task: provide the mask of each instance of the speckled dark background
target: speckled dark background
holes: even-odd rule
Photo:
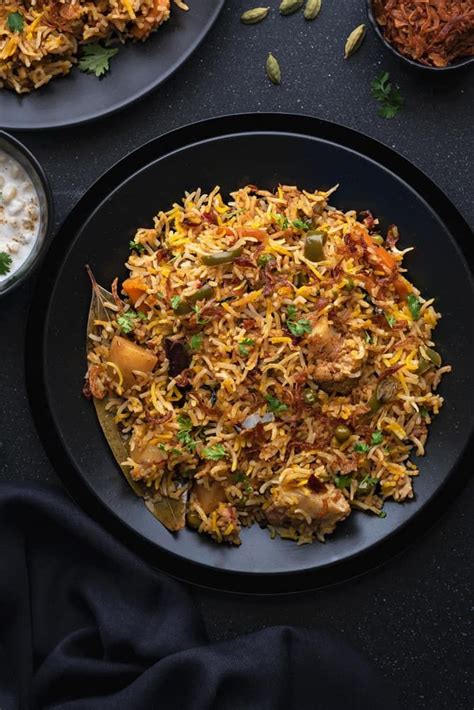
[[[59,222],[95,178],[126,153],[155,136],[193,120],[240,111],[269,111],[300,112],[339,122],[371,135],[402,153],[438,183],[472,225],[474,221],[472,182],[474,96],[473,73],[431,78],[404,68],[386,52],[370,30],[361,50],[348,61],[342,60],[342,47],[349,32],[365,19],[365,0],[324,0],[320,17],[311,25],[298,16],[281,18],[275,13],[259,26],[245,27],[238,22],[241,12],[253,4],[242,0],[229,0],[218,22],[194,57],[163,87],[123,113],[82,128],[39,134],[17,134],[44,164],[54,191]],[[443,708],[462,710],[474,707],[469,662],[472,652],[468,614],[472,595],[472,520],[474,516],[473,484],[469,485],[448,508],[440,521],[394,560],[364,576],[329,589],[293,597],[258,599],[197,590],[193,593],[201,606],[211,638],[221,639],[276,624],[326,625],[343,633],[398,686],[404,709]],[[42,449],[29,413],[23,374],[23,344],[26,316],[32,290],[31,282],[0,302],[0,480],[47,481],[60,485]],[[378,118],[376,104],[370,95],[370,81],[383,69],[390,71],[406,99],[406,108],[392,121]],[[265,78],[263,67],[268,50],[279,58],[283,73],[283,85],[274,88]]]

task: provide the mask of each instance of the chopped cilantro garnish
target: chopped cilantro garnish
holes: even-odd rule
[[[421,406],[419,409],[420,414],[423,418],[427,418],[429,415],[429,411],[426,406]]]
[[[297,310],[294,305],[290,304],[287,308],[287,314],[286,325],[291,334],[296,337],[300,337],[307,333],[311,332],[311,325],[308,319],[302,319],[296,320]]]
[[[354,446],[354,451],[358,452],[365,453],[369,451],[370,447],[367,443],[363,442],[357,442]]]
[[[383,433],[380,431],[376,431],[372,433],[371,444],[374,445],[378,445],[382,443],[383,441]]]
[[[129,242],[129,247],[131,251],[135,251],[139,254],[142,254],[145,250],[145,249],[144,245],[134,240],[133,240]]]
[[[191,349],[196,351],[199,350],[202,344],[203,340],[203,336],[200,334],[196,334],[191,337],[189,344],[189,346]]]
[[[409,310],[412,316],[413,320],[417,321],[420,317],[421,304],[418,298],[414,294],[410,294],[407,298],[407,302]]]
[[[181,302],[181,297],[176,295],[171,297],[170,301],[172,309],[175,310],[177,309]]]
[[[254,489],[252,485],[250,484],[250,480],[246,474],[240,472],[236,473],[234,477],[234,481],[236,484],[240,483],[244,484],[243,488],[246,493],[252,493]]]
[[[8,253],[4,252],[0,252],[0,275],[4,276],[4,275],[8,274],[11,269],[12,263],[12,258]]]
[[[93,74],[97,77],[100,77],[108,71],[110,67],[109,64],[110,59],[118,53],[118,48],[108,48],[104,47],[97,42],[94,43],[83,45],[82,55],[79,61],[79,67],[81,71],[87,72]]]
[[[272,395],[266,395],[267,407],[269,411],[274,413],[278,415],[278,414],[282,413],[288,409],[288,406],[280,401],[278,398]]]
[[[371,344],[372,342],[372,337],[370,333],[366,331],[365,332],[365,339],[366,343]]]
[[[275,258],[270,254],[262,254],[257,258],[257,263],[259,267],[263,267]]]
[[[219,460],[228,456],[228,452],[222,444],[216,444],[216,445],[204,448],[202,454],[205,459],[210,460]]]
[[[123,333],[128,334],[134,330],[135,324],[136,319],[146,320],[146,315],[140,312],[138,313],[132,310],[123,313],[117,318],[117,322]]]
[[[384,315],[389,326],[392,328],[393,326],[396,322],[396,318],[391,314],[384,312]]]
[[[8,29],[12,32],[17,32],[19,33],[23,31],[24,25],[24,18],[22,14],[18,12],[10,12],[7,17],[7,25]]]
[[[389,80],[390,76],[388,72],[382,72],[371,84],[372,95],[380,104],[378,113],[380,117],[387,118],[394,118],[404,105],[404,99],[397,88],[395,88]]]
[[[387,517],[387,513],[383,510],[379,512],[378,515],[381,518],[385,518]]]
[[[239,344],[238,348],[239,350],[239,354],[243,357],[247,357],[249,354],[249,348],[253,346],[255,343],[255,341],[249,338],[244,338]]]
[[[275,218],[277,222],[281,229],[286,229],[289,227],[289,223],[290,224],[288,220],[285,216],[281,214],[277,214]]]
[[[335,475],[334,482],[337,488],[342,489],[347,487],[351,484],[352,478],[351,476],[339,476]]]
[[[196,323],[199,325],[204,325],[208,323],[208,319],[202,319],[199,314],[200,314],[200,307],[196,305],[192,306],[192,308],[196,316]]]
[[[192,427],[192,423],[190,419],[187,415],[180,414],[177,419],[179,427],[179,432],[178,430],[177,437],[178,441],[186,448],[190,451],[193,452],[196,446],[196,442],[194,440],[191,435]]]
[[[296,219],[291,222],[291,225],[295,228],[300,230],[307,231],[312,225],[310,220],[306,220]]]
[[[378,479],[370,476],[368,473],[360,482],[358,486],[358,489],[362,491],[366,491],[374,486],[378,483]]]

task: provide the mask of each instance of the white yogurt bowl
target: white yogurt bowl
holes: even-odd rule
[[[50,187],[44,171],[34,156],[15,138],[0,130],[0,274],[7,261],[10,270],[5,274],[0,275],[0,297],[10,291],[25,280],[34,270],[39,263],[46,247],[47,239],[53,220],[53,204]]]

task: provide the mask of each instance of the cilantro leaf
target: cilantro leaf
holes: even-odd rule
[[[360,491],[367,491],[378,483],[378,479],[370,476],[369,474],[366,474],[360,483],[359,482],[358,489]]]
[[[297,308],[291,303],[287,308],[287,314],[286,325],[291,334],[296,337],[300,337],[307,333],[311,332],[311,325],[308,319],[302,319],[296,320]]]
[[[312,225],[311,226],[311,221],[307,220],[298,219],[291,221],[291,225],[295,228],[300,230],[305,231],[309,230]]]
[[[378,115],[384,118],[392,118],[396,116],[403,106],[405,102],[400,92],[389,80],[389,72],[382,72],[375,80],[371,82],[371,91],[372,95],[380,104]]]
[[[250,484],[250,480],[246,474],[239,472],[235,474],[234,479],[234,483],[239,484],[237,483],[241,483],[244,484],[243,488],[245,493],[252,493],[254,489],[252,485]]]
[[[219,460],[223,458],[228,457],[228,452],[222,444],[216,444],[216,445],[204,448],[202,453],[204,458],[208,460]]]
[[[370,447],[367,443],[363,442],[357,442],[354,446],[354,451],[362,453],[365,453],[369,451]]]
[[[420,414],[423,418],[427,418],[429,415],[429,411],[427,407],[425,406],[421,406],[419,410]]]
[[[196,334],[191,337],[190,341],[189,346],[191,349],[196,351],[200,349],[201,345],[202,345],[203,337],[201,334]]]
[[[418,298],[414,294],[410,294],[407,298],[407,302],[409,310],[412,316],[415,321],[420,318],[420,314],[421,304]]]
[[[352,478],[351,476],[337,476],[337,474],[334,478],[334,482],[337,488],[341,489],[345,488],[351,484]]]
[[[138,318],[147,318],[142,314],[137,314],[134,310],[130,310],[117,317],[117,322],[123,333],[128,334],[133,331],[135,325],[134,321]]]
[[[259,267],[265,267],[270,261],[274,260],[274,256],[270,254],[266,253],[259,256],[257,260],[257,263]]]
[[[139,254],[140,254],[144,253],[145,249],[144,245],[134,240],[133,240],[129,242],[129,247],[131,251],[135,251]]]
[[[279,214],[277,214],[275,218],[277,222],[281,229],[286,229],[288,228],[290,223],[289,222],[285,215]]]
[[[374,445],[378,445],[382,443],[383,441],[383,433],[380,431],[374,431],[372,435],[371,440],[371,444]]]
[[[182,299],[181,298],[180,296],[174,295],[176,296],[172,296],[170,300],[171,306],[173,310],[176,310],[180,304]]]
[[[280,401],[278,398],[272,395],[267,395],[266,398],[268,411],[278,414],[282,413],[288,410],[288,406]]]
[[[9,273],[11,269],[12,263],[12,257],[8,253],[4,252],[0,252],[0,275],[3,276]]]
[[[196,447],[196,443],[191,435],[192,427],[192,423],[190,419],[187,415],[180,414],[177,419],[179,427],[179,430],[177,434],[177,438],[180,443],[186,448],[193,453]]]
[[[384,312],[384,315],[389,326],[392,328],[393,326],[396,322],[396,318],[391,314]]]
[[[93,74],[97,77],[100,77],[106,73],[110,68],[109,63],[110,59],[118,53],[118,48],[106,48],[97,42],[93,43],[84,45],[82,55],[79,61],[79,67],[81,71],[87,72]]]
[[[387,517],[387,513],[383,510],[379,512],[378,515],[381,518],[385,518]]]
[[[252,339],[248,338],[244,338],[239,344],[238,348],[239,350],[239,354],[243,357],[247,357],[249,354],[249,348],[253,346],[256,342]]]
[[[202,319],[200,315],[200,307],[196,305],[195,305],[191,307],[196,316],[196,323],[199,325],[205,325],[208,323],[208,319]]]
[[[287,326],[292,335],[296,337],[300,337],[307,333],[311,332],[311,325],[308,319],[301,319],[297,321],[291,321],[287,322]]]
[[[17,32],[19,33],[23,31],[24,25],[25,20],[22,14],[18,12],[12,12],[8,14],[6,23],[8,28],[11,32]]]

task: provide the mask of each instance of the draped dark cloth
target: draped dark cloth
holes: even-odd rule
[[[71,500],[54,487],[1,484],[0,488],[0,710],[58,708],[66,710],[286,710],[325,709],[364,710],[398,708],[392,691],[362,656],[331,631],[286,627],[270,628],[226,642],[211,643],[186,587],[161,573],[154,571],[79,509]]]

